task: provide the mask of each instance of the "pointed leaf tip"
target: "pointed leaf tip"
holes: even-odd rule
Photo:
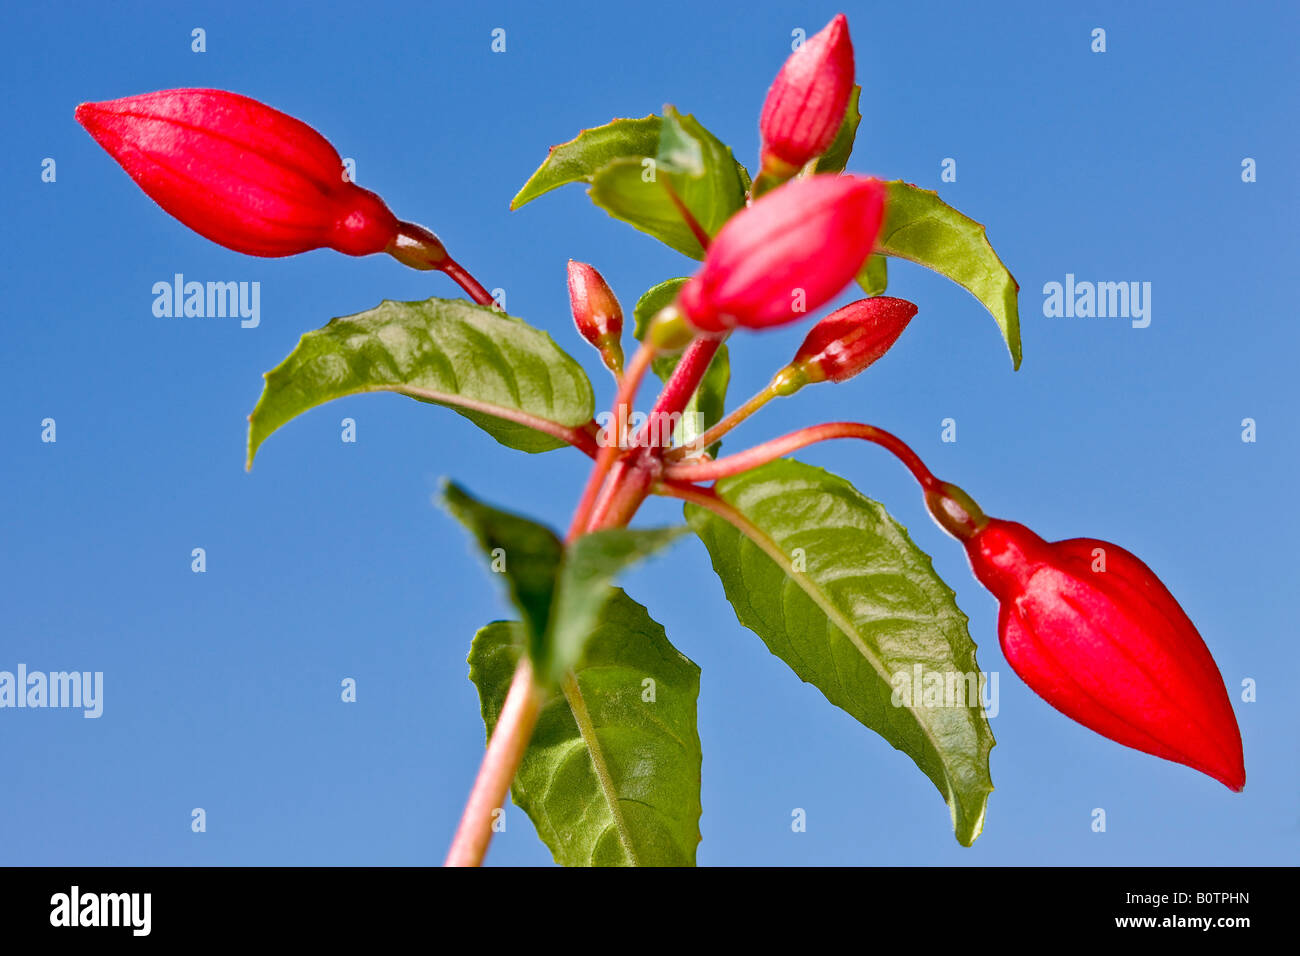
[[[877,241],[877,251],[882,254],[910,260],[949,278],[965,288],[981,302],[994,318],[1003,335],[1015,369],[1020,367],[1022,359],[1021,336],[1018,302],[1019,286],[988,240],[986,227],[945,203],[934,190],[924,190],[911,183],[896,180],[887,182],[886,218]]]

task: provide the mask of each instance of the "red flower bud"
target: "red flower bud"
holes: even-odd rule
[[[617,373],[622,372],[623,354],[620,339],[623,327],[623,314],[618,300],[598,271],[590,265],[570,259],[568,263],[568,284],[572,314],[577,328],[582,337],[599,350],[608,367]]]
[[[1019,523],[984,518],[976,509],[965,544],[975,575],[1000,600],[999,635],[1004,654],[1015,672],[1040,696],[1068,717],[1121,744],[1198,769],[1238,792],[1245,785],[1241,735],[1222,677],[1195,626],[1164,585],[1142,561],[1119,546],[1086,538],[1049,543]],[[971,512],[969,498],[954,510]]]
[[[179,89],[78,106],[75,118],[161,208],[204,237],[235,251],[265,257],[286,256],[326,246],[356,256],[385,251],[398,237],[400,223],[378,196],[345,179],[342,160],[330,143],[308,125],[247,97],[219,90]]]
[[[598,345],[602,336],[620,337],[623,326],[623,314],[618,300],[601,275],[593,266],[570,259],[568,263],[568,284],[572,313],[579,332],[591,345]]]
[[[832,143],[843,119],[854,82],[854,56],[845,15],[839,13],[826,27],[809,39],[788,58],[769,90],[760,119],[762,142],[761,164],[764,169],[786,179],[810,160],[822,154]]]
[[[853,279],[871,252],[884,215],[885,189],[878,180],[856,176],[819,175],[791,182],[769,193],[729,219],[710,244],[702,266],[680,291],[678,304],[689,323],[701,332],[721,332],[734,327],[761,328],[790,322],[828,302]]]
[[[791,364],[800,370],[809,384],[823,381],[842,382],[860,373],[887,352],[897,340],[918,310],[916,305],[898,298],[879,296],[860,300],[838,309],[814,325],[797,352]]]

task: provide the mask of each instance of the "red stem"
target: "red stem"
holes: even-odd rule
[[[484,306],[491,307],[495,306],[495,301],[490,293],[466,270],[457,262],[448,256],[438,267],[457,283],[476,303]]]
[[[540,693],[526,657],[519,664],[446,861],[449,866],[480,866],[492,836],[491,813],[502,806],[529,742],[540,711]],[[662,468],[657,450],[638,448],[635,441],[624,451],[623,407],[630,405],[656,351],[643,345],[635,354],[619,384],[613,408],[614,421],[605,434],[615,433],[596,453],[592,472],[577,508],[568,535],[568,541],[591,529],[626,525],[650,491]],[[721,337],[693,341],[657,399],[647,426],[656,416],[682,412],[722,341]],[[450,259],[444,270],[483,305],[490,305],[492,299],[473,278]],[[576,681],[569,680],[564,690],[571,707],[582,702]],[[573,442],[587,452],[583,439],[592,440],[588,426],[573,429]]]
[[[653,348],[643,345],[634,354],[619,384],[612,411],[613,421],[605,431],[605,442],[596,455],[596,460],[574,514],[566,540],[571,540],[588,529],[592,510],[619,453],[626,444],[622,426],[627,417],[622,411],[625,406],[630,407],[638,388],[656,353]]]
[[[662,450],[672,443],[673,416],[682,412],[695,392],[712,359],[723,341],[723,337],[700,337],[692,341],[677,364],[649,413],[646,422],[629,443],[629,449],[605,477],[591,503],[583,530],[605,527],[621,527],[629,522],[662,472]],[[655,440],[653,447],[648,439],[652,434]],[[664,421],[671,423],[665,433]]]
[[[588,524],[588,531],[598,528],[621,527],[627,525],[649,493],[662,470],[657,456],[652,449],[644,448],[619,460],[611,471],[599,497],[594,504]]]
[[[900,460],[926,490],[937,489],[941,485],[911,448],[893,434],[870,425],[847,422],[836,422],[811,426],[755,446],[745,451],[713,461],[673,463],[665,468],[664,477],[671,480],[693,482],[714,480],[744,472],[817,442],[840,438],[855,438],[872,442],[888,450]]]
[[[629,407],[657,351],[643,344],[618,382],[611,429],[615,437],[596,452],[592,471],[575,511],[567,541],[591,529],[627,525],[661,473],[661,451],[638,448],[648,429],[656,426],[659,419],[683,412],[722,342],[722,337],[698,338],[690,344],[657,399],[646,425],[630,443],[625,441],[623,407]],[[530,739],[540,711],[540,695],[527,658],[520,661],[445,864],[452,866],[480,866],[492,836],[491,812],[502,807]],[[480,305],[494,307],[495,301],[479,282],[448,255],[435,265],[453,279]],[[669,196],[703,248],[708,248],[709,237],[667,181],[663,181]],[[562,437],[591,455],[591,433],[585,425]],[[569,680],[564,690],[572,708],[574,695],[580,696],[576,681]],[[440,243],[429,234],[439,253],[445,255]],[[671,432],[662,443],[671,443]]]
[[[713,358],[724,340],[723,336],[695,338],[687,347],[652,408],[645,424],[638,433],[632,444],[639,445],[646,439],[649,429],[653,428],[665,446],[671,442],[671,433],[664,435],[658,423],[664,420],[670,420],[672,415],[682,412],[697,389]]]
[[[541,694],[533,680],[532,666],[527,657],[522,657],[491,737],[477,777],[444,865],[449,866],[480,866],[485,855],[493,833],[493,812],[502,809],[513,778],[521,761],[540,713]]]

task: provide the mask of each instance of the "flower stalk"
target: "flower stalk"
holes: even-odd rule
[[[450,867],[469,867],[481,865],[492,837],[494,817],[503,807],[512,782],[525,753],[541,709],[541,692],[534,680],[532,665],[527,656],[521,656],[509,690],[444,864]]]

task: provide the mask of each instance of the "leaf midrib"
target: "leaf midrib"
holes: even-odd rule
[[[619,798],[605,763],[602,749],[589,713],[580,686],[571,672],[564,680],[563,693],[581,737],[586,745],[600,789],[609,808],[620,843],[632,866],[640,865],[619,806]]]
[[[882,663],[865,643],[852,624],[830,601],[817,583],[802,573],[794,571],[789,559],[774,540],[729,503],[721,499],[730,513],[727,518],[737,530],[750,539],[774,561],[787,577],[795,581],[823,612],[831,622],[849,640],[885,683],[889,683],[889,678]],[[956,794],[954,782],[932,730],[917,714],[914,706],[903,707],[911,716],[941,767],[950,792]]]

